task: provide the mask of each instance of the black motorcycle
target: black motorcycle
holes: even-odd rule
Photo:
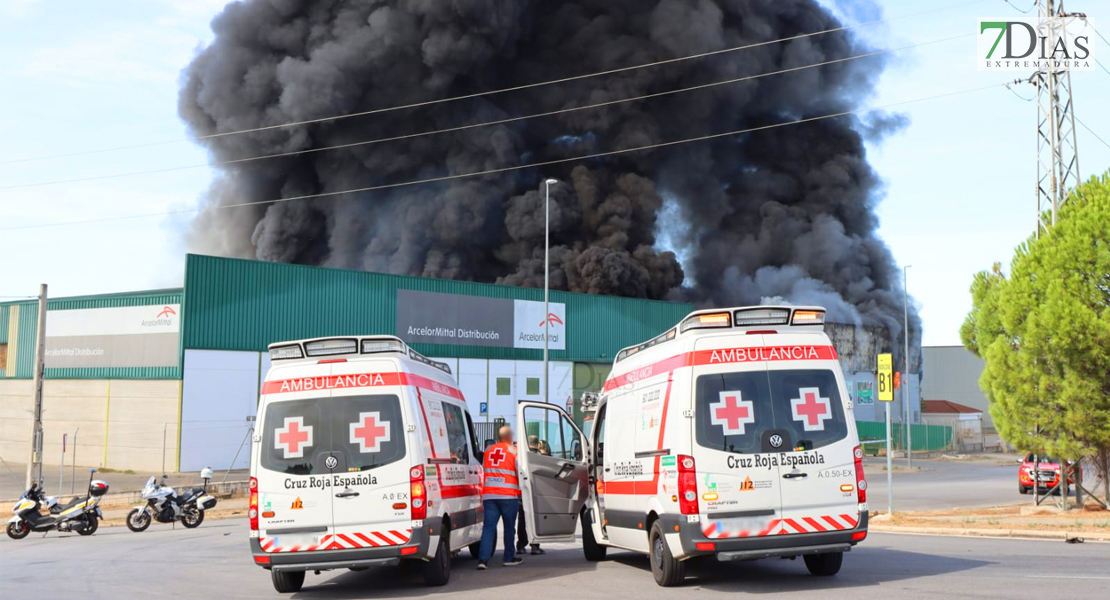
[[[106,494],[109,488],[106,482],[92,479],[93,469],[90,473],[90,482],[86,497],[76,497],[67,503],[52,506],[46,515],[39,511],[48,501],[40,482],[34,483],[20,498],[13,509],[15,516],[9,522],[6,529],[7,535],[13,539],[21,539],[33,532],[47,532],[53,530],[65,532],[72,531],[84,536],[92,535],[98,528],[99,522],[103,517],[98,505],[102,496]]]

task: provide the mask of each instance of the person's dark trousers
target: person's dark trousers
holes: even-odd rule
[[[528,545],[528,537],[526,529],[526,525],[524,509],[521,501],[519,508],[517,522],[517,548],[521,553]]]
[[[503,560],[508,563],[513,560],[515,553],[514,539],[515,535],[515,527],[520,500],[514,499],[483,500],[484,519],[482,536],[479,555],[479,561],[488,562],[492,553],[495,541],[497,524],[500,519],[503,525],[503,541],[505,546]]]

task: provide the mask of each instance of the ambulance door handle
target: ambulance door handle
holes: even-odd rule
[[[808,476],[808,474],[803,472],[794,472],[790,473],[783,474],[783,478],[788,479],[800,478],[804,478]]]
[[[339,498],[356,497],[360,495],[360,493],[356,491],[346,490],[335,494],[335,497]]]

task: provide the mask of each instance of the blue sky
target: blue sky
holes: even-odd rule
[[[208,25],[225,0],[112,0],[106,4],[73,0],[0,0],[0,99],[0,161],[149,142],[173,142],[143,148],[33,162],[0,164],[0,187],[125,172],[204,164],[208,155],[196,145],[181,141],[187,134],[176,112],[178,75],[196,50],[212,38]],[[1014,247],[1034,229],[1035,105],[1002,88],[898,107],[909,124],[870,150],[871,163],[887,185],[878,210],[882,234],[900,264],[909,264],[909,288],[924,319],[926,345],[959,344],[958,327],[971,304],[967,289],[973,273],[999,261],[1008,264]],[[179,286],[184,272],[181,234],[189,214],[60,227],[47,227],[0,232],[0,296],[35,294],[40,281],[49,283],[54,296]],[[215,173],[203,167],[141,176],[16,189],[0,189],[0,228],[193,208]],[[975,69],[975,38],[971,36],[893,54],[872,103],[884,104],[1003,82],[1020,74],[982,73]],[[1022,16],[1002,0],[987,0],[971,5],[857,29],[876,48],[897,47],[974,32],[978,18]],[[1077,116],[1110,143],[1110,74],[1097,70],[1072,74]],[[1077,138],[1084,178],[1110,167],[1110,150],[1080,125]],[[962,3],[954,0],[926,4],[907,0],[878,1],[887,18]],[[1104,0],[1068,3],[1071,10],[1084,10],[1109,38],[1110,4]],[[875,18],[872,10],[858,10],[848,1],[836,4],[852,20]],[[1110,67],[1110,50],[1098,39],[1100,60]],[[1031,87],[1018,87],[1014,92],[1032,99]],[[1034,0],[1014,0],[1023,9]]]

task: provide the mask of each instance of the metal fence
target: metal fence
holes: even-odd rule
[[[914,452],[930,452],[949,451],[953,449],[953,431],[951,427],[938,425],[912,424],[910,435]],[[884,422],[877,422],[857,421],[857,430],[861,441],[886,440],[886,426]],[[906,425],[899,423],[892,423],[892,445],[894,450],[901,451],[906,450]],[[885,448],[885,444],[864,444],[866,454],[876,454],[880,449]]]

